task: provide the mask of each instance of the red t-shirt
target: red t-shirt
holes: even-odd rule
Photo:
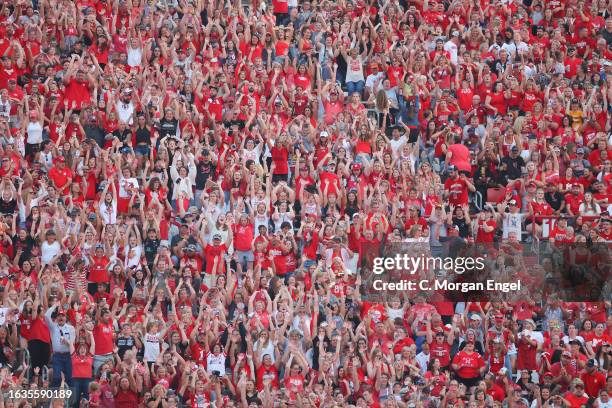
[[[50,334],[49,329],[43,317],[38,316],[35,320],[34,318],[31,323],[29,336],[28,340],[38,340],[50,344],[51,342]]]
[[[95,340],[95,355],[103,355],[112,353],[114,348],[114,343],[113,339],[114,335],[113,325],[110,322],[107,324],[98,323],[94,328],[93,333]]]
[[[467,379],[478,378],[480,375],[480,369],[485,366],[485,362],[481,355],[475,352],[473,352],[470,354],[464,351],[458,352],[453,360],[453,364],[457,364],[461,367],[457,371],[457,375],[463,379]]]
[[[277,389],[279,388],[278,375],[278,371],[274,365],[267,367],[262,364],[256,371],[257,387],[258,391],[262,391],[264,387],[263,386],[263,382],[264,376],[272,377],[271,387]]]
[[[584,393],[583,395],[579,397],[571,392],[567,392],[564,396],[565,399],[569,402],[570,406],[570,408],[580,408],[580,407],[585,405],[588,401],[588,397]]]
[[[585,391],[590,397],[595,398],[599,397],[599,393],[606,385],[606,377],[601,371],[596,371],[592,374],[585,372],[581,375],[581,379],[584,383],[585,387]]]
[[[211,274],[213,271],[215,257],[218,257],[217,264],[216,273],[214,274],[219,275],[224,274],[225,268],[225,262],[222,256],[226,253],[227,249],[224,243],[218,246],[212,245],[207,245],[204,250],[206,258],[206,273]]]
[[[468,203],[468,193],[467,184],[461,177],[454,179],[450,178],[445,181],[445,188],[449,193],[449,203],[456,206],[460,206]]]
[[[251,247],[254,237],[254,226],[250,223],[246,225],[238,224],[234,225],[234,237],[233,241],[235,250],[240,251],[250,251]]]
[[[81,356],[76,353],[72,355],[72,372],[73,378],[92,378],[93,362],[93,357],[90,355]]]
[[[73,101],[76,103],[76,109],[80,109],[90,105],[91,94],[88,81],[81,82],[76,80],[77,79],[73,79],[66,85],[65,100],[68,101],[68,105],[71,106]]]
[[[89,269],[89,281],[95,283],[106,283],[109,279],[107,267],[109,263],[109,259],[105,256],[100,257],[94,256],[92,257],[93,263]]]
[[[58,189],[62,190],[62,194],[68,194],[70,185],[68,180],[73,178],[72,172],[67,166],[62,169],[58,169],[57,167],[52,167],[49,171],[48,177],[52,180],[54,184]]]
[[[273,169],[273,174],[278,174],[283,175],[288,174],[288,151],[286,147],[279,147],[275,146],[270,149],[272,160],[275,166],[274,171]]]
[[[114,399],[116,408],[132,408],[138,405],[138,399],[137,394],[130,390],[124,391],[119,389]]]
[[[485,221],[483,220],[478,220],[478,229],[476,239],[476,243],[494,243],[495,229],[497,225],[496,221],[492,220]],[[494,227],[490,232],[485,231],[485,227]]]
[[[430,349],[431,359],[438,359],[441,367],[447,367],[450,363],[450,356],[451,348],[448,342],[444,341],[440,344],[435,340],[430,343]]]

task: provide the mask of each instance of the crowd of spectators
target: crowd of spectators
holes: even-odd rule
[[[449,302],[419,294],[391,293],[376,302],[364,295],[360,273],[386,243],[428,242],[433,249],[453,238],[480,244],[548,242],[573,248],[571,262],[611,265],[605,254],[591,257],[588,248],[612,241],[612,153],[610,125],[612,90],[612,2],[605,0],[282,0],[242,2],[231,0],[0,0],[0,382],[2,407],[59,406],[119,408],[215,407],[562,408],[612,408],[612,311],[610,298],[571,302],[558,297],[517,299],[513,301]],[[51,389],[71,389],[71,399],[44,399],[14,391]],[[527,277],[531,271],[523,264],[512,271]]]

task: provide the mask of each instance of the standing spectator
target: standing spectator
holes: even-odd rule
[[[76,337],[75,328],[67,322],[66,311],[60,308],[58,301],[56,304],[48,309],[45,316],[50,333],[53,353],[52,358],[52,365],[54,374],[53,379],[53,387],[59,387],[61,378],[59,373],[61,373],[67,384],[72,386],[73,365],[72,367],[71,355],[74,351],[74,344]]]

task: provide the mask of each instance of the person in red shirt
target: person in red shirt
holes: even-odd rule
[[[525,227],[529,232],[533,232],[534,228],[537,235],[542,237],[542,217],[546,216],[550,216],[554,213],[552,207],[548,204],[544,198],[544,189],[538,188],[536,191],[535,199],[528,203],[529,215],[529,219],[530,223]]]
[[[272,388],[277,389],[279,388],[279,374],[277,366],[280,362],[280,358],[276,359],[275,363],[272,363],[271,355],[264,355],[261,362],[256,362],[256,384],[257,390],[262,391],[264,387],[264,379],[271,382]]]
[[[427,236],[429,232],[429,226],[427,222],[424,218],[420,216],[420,208],[416,206],[411,206],[408,210],[408,216],[404,225],[404,230],[409,231],[415,225],[419,227],[423,236]]]
[[[234,243],[234,248],[236,252],[236,257],[239,263],[245,262],[249,270],[253,267],[254,257],[252,247],[255,234],[253,220],[246,214],[241,214],[238,223],[233,225]]]
[[[451,367],[455,371],[458,380],[469,388],[475,387],[480,381],[486,369],[486,364],[481,355],[474,351],[474,342],[467,342],[463,350],[457,353],[453,359]]]
[[[212,244],[207,244],[201,241],[203,248],[203,252],[205,256],[206,265],[204,283],[208,287],[212,287],[216,286],[216,279],[218,275],[223,275],[225,272],[225,261],[224,256],[227,252],[227,250],[233,239],[232,229],[228,229],[228,235],[225,243],[221,243],[221,234],[213,234]]]
[[[564,61],[565,70],[565,74],[566,78],[572,78],[576,76],[579,67],[582,63],[582,59],[577,57],[577,51],[574,46],[570,46],[567,50],[567,56]]]
[[[102,283],[104,284],[109,281],[108,267],[110,262],[104,252],[104,248],[103,244],[96,244],[93,256],[89,257],[90,265],[89,263],[88,292],[92,295],[96,295],[98,288],[98,284]]]
[[[553,376],[552,381],[553,384],[557,384],[561,386],[561,390],[566,390],[570,384],[573,378],[577,377],[577,372],[576,365],[572,363],[572,354],[568,351],[562,351],[561,361],[555,363],[550,367],[550,372]]]
[[[288,361],[285,373],[284,382],[285,387],[288,392],[291,399],[296,399],[298,394],[304,392],[305,378],[302,374],[303,367],[298,364],[298,360],[291,356],[290,356]]]
[[[580,408],[586,405],[589,399],[589,398],[585,392],[585,386],[582,380],[578,378],[575,378],[572,384],[572,390],[567,392],[563,396],[563,400],[567,407],[572,408]]]
[[[127,370],[127,376],[122,377],[117,373],[113,374],[112,379],[112,383],[114,391],[114,400],[116,408],[131,408],[138,405],[138,396],[139,388],[137,385],[132,371]]]
[[[584,194],[581,193],[581,187],[576,183],[572,185],[569,193],[565,194],[565,199],[567,211],[570,216],[573,216],[579,214],[579,210],[580,206],[584,201]]]
[[[519,333],[517,345],[518,352],[517,355],[517,369],[522,370],[527,370],[529,371],[537,369],[536,354],[538,347],[540,347],[543,342],[543,337],[540,332],[535,331],[536,325],[532,319],[526,319],[523,323],[523,331]]]
[[[592,398],[596,398],[599,396],[599,392],[606,387],[606,378],[605,374],[600,371],[598,366],[598,362],[594,359],[591,359],[587,361],[586,367],[580,378],[584,384],[587,395]]]
[[[449,366],[451,361],[450,356],[451,348],[454,341],[454,334],[451,330],[448,334],[441,328],[435,332],[435,339],[431,339],[431,335],[428,336],[428,341],[431,355],[431,359],[438,359],[440,363],[440,368],[445,369]]]
[[[50,332],[44,317],[44,313],[40,312],[42,307],[39,302],[39,298],[37,296],[33,303],[23,309],[21,321],[22,321],[21,331],[22,337],[24,334],[24,328],[23,321],[28,318],[30,322],[29,328],[29,332],[26,338],[28,345],[28,350],[31,356],[31,365],[32,369],[40,369],[49,364],[49,358],[51,350],[51,341]]]
[[[486,390],[486,394],[491,396],[494,400],[499,402],[503,402],[506,397],[506,393],[504,389],[497,383],[495,375],[490,373],[485,376],[485,383],[487,388]]]
[[[67,167],[65,163],[65,158],[62,156],[60,156],[55,159],[55,166],[50,169],[48,176],[53,183],[56,188],[61,195],[69,194],[70,190],[70,186],[73,178],[73,174],[71,170]]]
[[[450,177],[446,180],[444,185],[445,189],[445,195],[448,199],[449,203],[458,206],[462,206],[468,203],[468,192],[475,192],[476,190],[474,186],[463,173],[460,176],[458,169],[454,166],[449,166],[448,169]]]
[[[68,66],[67,72],[64,74],[63,80],[66,85],[65,98],[64,100],[74,109],[82,109],[89,106],[91,103],[91,89],[95,81],[90,74],[86,74],[82,65],[82,60],[77,61],[77,58],[83,59],[80,57],[76,57],[73,53],[73,57]]]
[[[95,344],[95,350],[93,364],[94,373],[98,371],[98,370],[104,363],[113,359],[114,341],[114,333],[113,322],[111,318],[111,313],[109,309],[103,309],[98,305],[97,309],[98,313],[97,323],[93,331],[94,338],[96,339]]]
[[[478,228],[475,241],[477,243],[484,243],[488,244],[494,242],[495,231],[497,226],[492,207],[487,206],[484,210],[484,212],[481,212],[477,223]]]
[[[89,348],[86,343],[81,343],[73,354],[72,357],[72,372],[75,401],[81,401],[81,398],[88,398],[88,394],[89,384],[93,377],[93,355],[95,352],[95,340],[92,332],[88,332],[88,336],[85,340],[89,342]]]

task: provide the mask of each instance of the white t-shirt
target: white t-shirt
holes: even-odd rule
[[[542,333],[537,331],[529,331],[528,334],[529,338],[533,339],[531,340],[536,340],[536,342],[540,345],[544,343],[544,339]],[[519,338],[523,336],[523,332],[520,332],[519,334]]]
[[[388,319],[393,320],[397,318],[402,318],[404,315],[404,310],[401,308],[397,309],[387,308],[386,311],[388,318]]]
[[[130,124],[132,124],[132,115],[134,112],[134,106],[132,102],[128,103],[127,104],[121,101],[118,101],[115,107],[120,121]]]
[[[225,375],[225,367],[226,355],[225,353],[221,353],[217,355],[209,352],[207,356],[207,373],[211,374],[215,371],[219,371],[220,375],[221,376]]]
[[[125,260],[125,264],[126,268],[132,267],[133,266],[137,266],[140,264],[140,260],[142,253],[142,248],[139,244],[134,247],[130,248],[129,246],[125,248],[126,255]]]
[[[395,140],[396,139],[391,139],[390,142],[393,158],[397,158],[399,154],[399,150],[402,145],[408,141],[406,135],[402,135],[399,139]]]
[[[348,56],[346,77],[345,82],[354,82],[365,81],[363,70],[363,64],[361,56],[357,56],[355,59],[350,56]]]
[[[519,213],[514,214],[512,213],[505,213],[503,216],[503,239],[507,239],[510,232],[514,232],[518,240],[520,240],[522,232],[522,219],[525,214]]]
[[[45,240],[41,246],[41,264],[45,265],[49,264],[51,260],[59,254],[61,250],[61,246],[59,242],[55,241],[54,243],[50,244]]]
[[[134,178],[125,178],[121,177],[119,185],[119,197],[124,198],[130,198],[131,196],[128,190],[130,187],[136,189],[140,188],[139,187],[138,179]]]
[[[450,56],[450,60],[453,65],[456,65],[458,62],[458,48],[456,44],[451,40],[450,40],[445,43],[443,47],[445,51],[449,52]]]
[[[569,336],[565,335],[562,339],[562,341],[566,344],[570,344],[568,343],[572,340],[576,340],[580,341],[584,346],[585,342],[585,341],[583,337],[581,336],[577,336],[573,339],[570,339]]]
[[[148,362],[155,362],[160,354],[160,338],[159,333],[154,334],[150,333],[146,333],[144,337],[144,360]]]
[[[113,225],[116,224],[117,216],[117,203],[114,199],[110,205],[111,206],[107,206],[105,202],[102,202],[99,207],[99,211],[102,218],[105,224],[109,224]]]
[[[267,346],[261,348],[260,354],[259,356],[260,362],[263,361],[263,356],[267,355],[266,354],[270,356],[273,365],[275,361],[274,344],[270,341],[269,340]],[[259,346],[259,340],[255,342],[254,347],[256,350]]]

